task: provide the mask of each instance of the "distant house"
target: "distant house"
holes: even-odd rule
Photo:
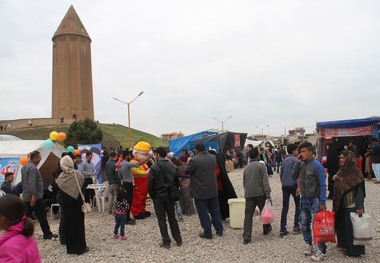
[[[178,132],[173,132],[169,133],[161,134],[161,137],[162,139],[167,141],[174,140],[178,138]]]

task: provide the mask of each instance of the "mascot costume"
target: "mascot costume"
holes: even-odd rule
[[[146,211],[146,197],[148,193],[148,186],[149,174],[148,176],[149,167],[148,162],[151,161],[152,155],[151,145],[148,142],[140,141],[134,146],[133,150],[133,154],[134,158],[130,162],[138,162],[142,163],[138,168],[131,168],[135,187],[133,193],[133,199],[131,209],[131,211],[135,219],[143,219],[150,216],[152,212]]]

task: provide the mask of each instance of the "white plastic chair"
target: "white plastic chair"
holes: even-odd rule
[[[109,189],[109,183],[108,181],[104,181],[106,182],[102,182],[104,183],[102,184],[104,188],[103,195],[104,199],[108,201],[109,195],[110,194]]]
[[[109,192],[109,185],[108,181],[104,181],[106,182],[103,182],[99,192],[99,196],[101,204],[101,209],[103,213],[105,209],[105,199],[108,198]]]
[[[56,203],[57,204],[51,204],[50,211],[50,220],[54,219],[53,218],[53,207],[60,207],[60,204]]]
[[[102,187],[98,187],[100,188],[93,191],[95,191],[95,195],[93,201],[95,200],[96,202],[96,204],[98,208],[99,212],[101,212],[105,209],[103,209],[104,205],[104,202],[101,203],[101,199],[100,196],[101,198]],[[94,204],[93,202],[93,206],[94,208]]]

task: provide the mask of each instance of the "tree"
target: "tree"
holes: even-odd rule
[[[96,144],[101,142],[103,137],[102,130],[98,126],[96,122],[87,118],[83,120],[76,121],[71,124],[67,133],[67,136],[64,142],[66,146],[74,146],[76,149],[78,144]]]

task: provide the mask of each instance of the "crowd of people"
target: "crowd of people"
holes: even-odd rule
[[[214,150],[206,151],[203,143],[196,143],[194,153],[183,150],[180,158],[160,146],[152,153],[150,144],[140,141],[132,150],[112,150],[109,154],[103,148],[103,171],[108,182],[110,191],[108,212],[114,216],[115,224],[112,238],[126,240],[125,224],[131,225],[150,216],[152,212],[144,210],[147,194],[152,200],[162,240],[160,246],[169,250],[172,243],[168,233],[167,220],[176,246],[181,246],[183,242],[178,221],[184,216],[191,216],[197,213],[202,231],[198,237],[211,240],[215,234],[222,237],[224,232],[222,221],[229,218],[229,210],[228,199],[237,198],[234,188],[228,176],[225,163],[225,155]],[[266,202],[272,202],[270,185],[268,179],[273,172],[279,172],[282,188],[282,208],[279,237],[288,236],[287,217],[291,195],[295,204],[295,211],[292,226],[293,233],[302,234],[305,245],[304,255],[311,255],[312,261],[321,261],[327,258],[326,244],[318,241],[315,252],[313,246],[312,225],[314,214],[326,210],[326,199],[332,199],[338,245],[348,256],[359,256],[365,254],[365,246],[353,246],[352,224],[350,218],[351,211],[360,215],[364,213],[365,184],[362,170],[358,166],[358,156],[354,147],[349,144],[345,150],[338,154],[333,144],[327,146],[327,156],[322,165],[315,157],[312,144],[307,142],[302,144],[296,143],[287,145],[287,154],[283,148],[259,148],[249,145],[245,148],[247,164],[244,170],[243,180],[245,203],[245,214],[243,236],[243,244],[252,243],[252,220],[256,206],[261,212]],[[38,248],[33,238],[34,228],[30,227],[32,214],[37,218],[45,239],[58,238],[50,230],[43,199],[44,189],[42,177],[37,167],[41,159],[41,155],[37,150],[29,155],[29,161],[22,169],[22,201],[11,194],[0,198],[0,229],[7,231],[0,240],[0,258],[14,257],[2,249],[8,246],[14,246],[17,242],[28,248],[21,253],[20,258],[33,254],[30,262],[40,262],[35,252]],[[65,152],[53,174],[54,180],[53,186],[57,193],[56,199],[60,205],[60,215],[59,238],[61,244],[66,246],[68,254],[83,254],[90,250],[86,243],[84,214],[81,208],[84,202],[91,203],[94,193],[86,187],[93,183],[94,169],[91,162],[92,154],[88,151],[85,162],[81,162],[80,157]],[[368,179],[373,173],[380,183],[380,145],[375,137],[368,147],[365,163],[369,159],[365,174]],[[12,184],[14,178],[13,174],[6,174],[1,189],[8,194],[15,193]],[[263,224],[263,234],[268,235],[272,230],[272,224]],[[179,193],[177,198],[175,193],[176,188]],[[11,205],[15,208],[10,213]]]

